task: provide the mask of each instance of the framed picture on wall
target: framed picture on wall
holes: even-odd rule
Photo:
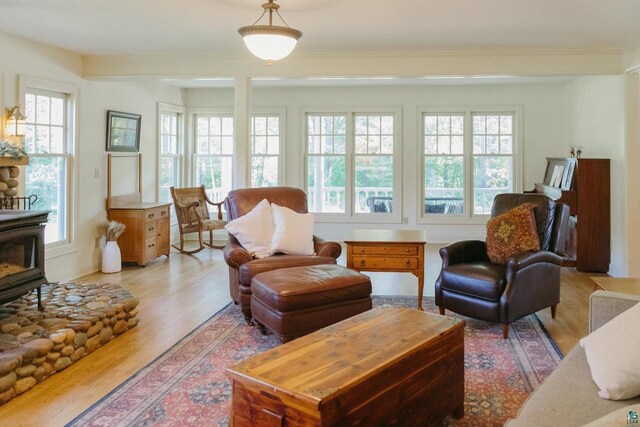
[[[141,115],[137,114],[126,113],[109,110],[107,113],[107,134],[106,151],[139,152]]]

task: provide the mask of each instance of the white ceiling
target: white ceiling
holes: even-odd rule
[[[640,0],[411,0],[382,1],[346,0],[280,0],[281,14],[289,25],[304,32],[295,53],[468,51],[479,50],[622,49],[640,41]],[[252,24],[261,13],[261,0],[0,0],[0,31],[88,55],[134,54],[244,54],[244,47],[236,29],[241,26]]]

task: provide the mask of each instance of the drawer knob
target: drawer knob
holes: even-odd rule
[[[151,225],[148,229],[148,231],[153,231],[154,229],[153,225],[152,227]]]
[[[406,263],[405,263],[408,268],[411,264],[410,260],[406,260]]]
[[[411,249],[407,248],[406,247],[405,252],[409,253],[407,252],[410,252],[410,250]]]
[[[154,247],[156,245],[154,244],[150,244],[149,243],[148,248]]]
[[[361,253],[364,253],[365,252],[364,248],[362,248],[360,249]]]
[[[150,219],[154,217],[154,214],[150,214],[149,213],[148,218],[150,218]]]
[[[166,211],[162,211],[161,213],[161,217],[162,216],[166,215],[167,212]]]
[[[365,265],[365,260],[363,259],[361,259],[360,264],[361,267],[364,267]]]

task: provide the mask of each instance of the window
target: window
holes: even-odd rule
[[[160,147],[159,164],[159,191],[158,198],[160,202],[171,202],[172,200],[169,189],[170,186],[177,187],[181,186],[182,166],[182,131],[183,109],[179,107],[160,105],[159,122],[159,143]]]
[[[423,186],[424,206],[423,215],[432,217],[465,219],[477,215],[490,215],[494,197],[499,193],[513,192],[517,187],[514,170],[517,166],[515,122],[520,110],[517,107],[515,112],[472,111],[446,112],[423,112]]]
[[[458,114],[424,114],[424,212],[428,214],[464,214],[464,202],[464,115]]]
[[[195,186],[204,185],[211,200],[223,200],[232,188],[232,166],[234,150],[234,124],[232,115],[219,115],[195,114],[195,131],[194,170],[194,182]]]
[[[250,187],[270,187],[279,185],[279,171],[280,137],[280,115],[265,115],[257,114],[252,116],[251,123],[251,161],[250,170],[251,176]]]
[[[306,153],[307,161],[306,180],[310,211],[331,214],[343,214],[339,220],[344,220],[344,216],[367,216],[371,219],[386,220],[399,218],[399,208],[394,210],[394,206],[400,206],[397,198],[399,181],[397,175],[398,147],[395,127],[398,113],[350,113],[310,113],[306,114]]]
[[[346,119],[346,115],[308,115],[307,120],[307,186],[309,206],[309,210],[313,212],[321,212],[342,213],[346,212]]]
[[[356,197],[354,210],[358,213],[364,213],[369,212],[378,213],[393,212],[393,160],[394,146],[393,115],[355,115],[355,191]]]
[[[494,114],[472,113],[473,125],[473,197],[475,214],[490,214],[494,196],[501,193],[513,192],[514,187],[513,182],[513,114]]]
[[[73,122],[73,110],[68,107],[69,94],[26,87],[25,92],[25,149],[30,155],[30,164],[26,167],[25,178],[25,195],[37,195],[37,209],[50,211],[48,222],[45,228],[45,243],[49,244],[70,242],[70,235],[71,159],[73,144],[73,127],[69,125]]]

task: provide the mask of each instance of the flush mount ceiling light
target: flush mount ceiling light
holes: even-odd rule
[[[293,50],[302,34],[299,30],[290,28],[278,12],[280,6],[274,3],[274,0],[268,0],[268,3],[261,4],[264,11],[260,17],[252,25],[239,28],[238,31],[243,38],[245,44],[252,54],[262,59],[267,61],[268,65],[272,65],[273,61],[279,60],[289,55]],[[273,25],[273,15],[274,11],[285,25],[283,26]],[[268,12],[268,25],[257,25],[258,23]]]

